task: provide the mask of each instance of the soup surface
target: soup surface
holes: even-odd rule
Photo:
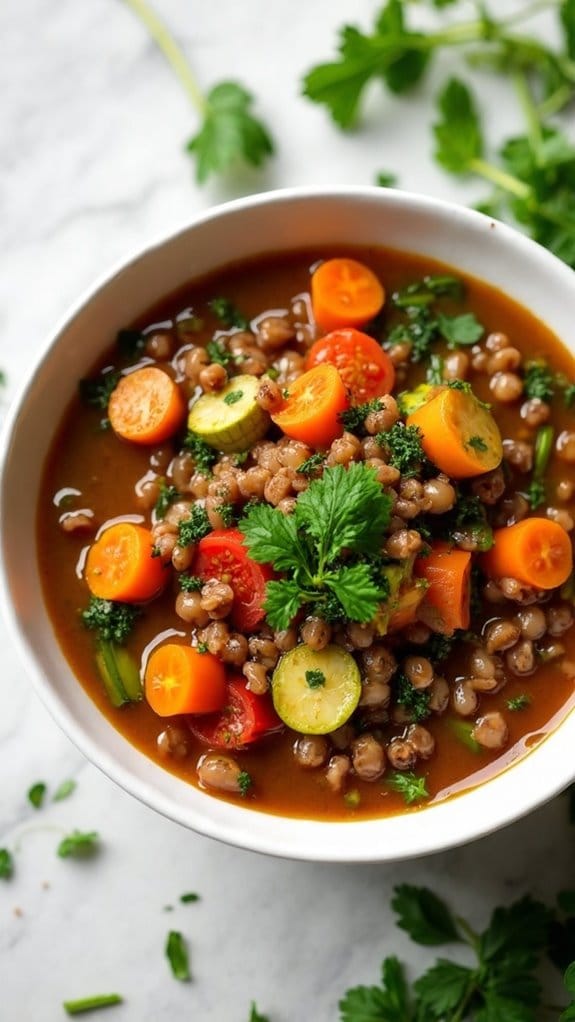
[[[102,336],[103,357],[66,411],[45,466],[37,517],[38,552],[46,604],[61,646],[78,679],[113,727],[156,762],[206,791],[267,812],[321,819],[374,817],[419,808],[488,779],[540,742],[572,704],[575,674],[570,536],[575,512],[575,375],[573,359],[543,324],[500,292],[412,253],[342,246],[338,251],[305,251],[231,267],[171,295],[114,339]]]

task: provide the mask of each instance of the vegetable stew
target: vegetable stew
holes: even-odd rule
[[[375,817],[422,806],[487,780],[541,741],[572,705],[575,676],[574,584],[571,540],[575,519],[575,364],[566,349],[534,316],[491,287],[412,253],[348,248],[274,256],[228,269],[171,295],[138,322],[122,329],[67,409],[46,463],[38,509],[38,547],[46,604],[63,650],[80,682],[115,728],[159,764],[212,794],[264,811],[320,819]]]

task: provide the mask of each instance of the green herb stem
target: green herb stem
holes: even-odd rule
[[[71,1016],[78,1014],[116,1005],[123,1003],[123,998],[117,994],[107,994],[103,995],[98,995],[76,1000],[63,1002],[63,1006],[67,1014]]]
[[[542,122],[560,112],[571,100],[573,95],[573,89],[571,85],[566,84],[562,84],[542,102],[536,106],[537,113]]]
[[[525,117],[529,139],[539,164],[543,138],[542,140],[541,120],[531,94],[528,81],[524,72],[520,70],[515,70],[512,77],[519,103]]]
[[[158,47],[162,52],[199,115],[203,117],[207,109],[207,102],[184,54],[164,24],[151,7],[143,0],[123,0],[141,21]]]
[[[473,172],[506,191],[511,193],[523,200],[528,200],[532,198],[532,191],[530,187],[512,175],[504,171],[480,157],[474,157],[469,162],[468,167],[469,171]]]

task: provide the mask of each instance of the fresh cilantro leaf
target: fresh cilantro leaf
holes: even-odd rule
[[[447,905],[440,898],[427,888],[404,884],[395,888],[394,895],[391,904],[398,917],[397,925],[407,933],[418,944],[433,946],[461,940],[455,921]]]
[[[269,1017],[263,1015],[258,1011],[256,1003],[252,1002],[251,1004],[249,1022],[270,1022]]]
[[[529,696],[523,693],[515,697],[513,697],[507,700],[507,706],[510,711],[517,712],[527,708],[531,704],[531,700]]]
[[[67,857],[80,858],[90,856],[97,850],[99,837],[98,832],[81,832],[76,830],[64,837],[58,846],[57,851],[58,856],[62,858],[69,858]]]
[[[231,363],[235,361],[234,356],[227,349],[223,340],[211,340],[206,345],[206,351],[211,362],[227,367]],[[212,305],[219,301],[224,303],[225,299],[216,299]]]
[[[183,448],[191,454],[195,464],[197,471],[204,475],[209,476],[213,465],[218,457],[218,452],[211,447],[192,431],[188,431],[183,443]]]
[[[266,599],[264,605],[267,620],[271,627],[277,630],[283,630],[287,629],[305,601],[305,596],[302,592],[299,583],[294,580],[276,580],[266,583]]]
[[[472,969],[444,959],[439,959],[434,966],[430,969],[414,983],[414,990],[418,996],[422,1008],[431,1013],[431,1018],[438,1019],[449,1017],[465,1004],[470,987],[476,982],[476,976]]]
[[[413,1018],[407,986],[402,965],[394,955],[383,960],[381,986],[375,987],[360,986],[347,991],[343,999],[339,1001],[340,1022],[410,1022]]]
[[[392,188],[398,186],[398,176],[392,172],[380,171],[376,175],[375,180],[375,184],[380,187],[385,187]]]
[[[296,563],[308,556],[305,545],[298,533],[295,517],[291,515],[286,515],[267,504],[262,503],[246,508],[247,512],[239,523],[239,529],[244,535],[244,544],[248,549],[251,558],[259,563],[272,564],[277,571],[284,571],[289,569]]]
[[[545,946],[550,922],[550,910],[529,896],[525,896],[508,907],[500,907],[495,910],[491,918],[489,926],[481,938],[480,949],[482,960],[486,962],[496,962],[501,956],[516,952],[540,950]]]
[[[376,439],[377,443],[388,451],[390,466],[394,467],[400,471],[403,477],[407,478],[416,474],[425,458],[421,442],[422,438],[421,430],[416,426],[406,426],[401,422],[397,422],[387,431],[377,434]]]
[[[65,779],[57,788],[52,798],[53,801],[61,801],[67,798],[75,791],[77,784],[73,779]]]
[[[194,903],[200,900],[200,895],[194,892],[189,892],[181,895],[179,899],[182,904]]]
[[[187,149],[196,159],[196,179],[201,184],[212,174],[219,174],[229,170],[235,165],[242,162],[259,167],[274,153],[273,141],[262,121],[254,117],[251,110],[254,101],[252,95],[236,82],[229,81],[220,83],[213,87],[207,95],[203,122],[200,131],[187,143]]]
[[[387,597],[387,591],[383,590],[374,580],[371,567],[368,563],[359,563],[349,566],[344,566],[326,576],[325,583],[337,597],[348,619],[359,622],[367,622],[372,620],[380,603]]]
[[[204,584],[204,580],[198,576],[194,576],[184,572],[181,572],[177,578],[180,589],[185,592],[195,592],[200,591]]]
[[[28,799],[32,806],[37,809],[41,808],[44,800],[47,789],[45,782],[37,782],[28,790]]]
[[[154,507],[155,515],[159,518],[164,518],[168,509],[173,502],[179,499],[181,495],[175,486],[166,484],[166,480],[160,477],[159,484],[159,494]]]
[[[194,504],[191,509],[189,516],[178,523],[178,545],[185,547],[196,543],[210,532],[212,529],[205,507],[199,504]]]
[[[184,982],[191,981],[191,976],[189,962],[189,957],[186,942],[181,932],[171,930],[168,935],[165,948],[165,953],[170,965],[172,973],[175,979]]]
[[[440,119],[433,127],[436,143],[435,158],[444,168],[453,173],[465,173],[473,168],[473,161],[482,156],[483,148],[483,141],[480,123],[471,92],[465,84],[456,78],[451,78],[438,96],[438,104]]]
[[[114,993],[113,994],[93,995],[82,999],[70,1000],[63,1002],[63,1008],[69,1016],[73,1016],[117,1005],[124,1003],[121,995]]]
[[[452,349],[461,346],[469,346],[475,344],[483,335],[484,329],[472,312],[454,316],[450,316],[439,313],[437,319],[439,330],[447,342],[448,349]]]
[[[416,689],[411,683],[403,672],[400,671],[395,674],[393,681],[393,686],[396,702],[408,712],[414,722],[420,722],[426,719],[430,715],[429,702],[430,696],[427,689]]]
[[[548,403],[553,397],[555,388],[553,373],[543,361],[531,361],[526,364],[524,374],[524,393],[526,397],[530,399],[537,398]]]
[[[251,788],[252,788],[253,782],[250,774],[243,769],[238,775],[238,784],[241,795],[245,797],[248,793]]]
[[[99,638],[122,645],[130,634],[141,612],[139,608],[131,604],[118,601],[113,601],[91,596],[88,606],[81,614],[82,620],[86,628],[97,631]]]
[[[0,848],[0,879],[4,879],[7,880],[11,878],[14,868],[12,855],[8,849],[4,848]]]
[[[297,472],[309,478],[314,477],[318,474],[320,469],[324,466],[326,459],[326,455],[321,452],[315,452],[296,469]]]
[[[394,790],[402,794],[407,805],[413,803],[430,797],[426,787],[426,782],[424,777],[417,777],[412,771],[400,772],[397,771],[386,776],[385,780],[386,784]]]
[[[312,689],[316,689],[325,685],[326,679],[325,674],[320,670],[313,669],[309,670],[306,670],[305,675],[307,685]]]

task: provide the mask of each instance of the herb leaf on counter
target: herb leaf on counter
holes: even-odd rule
[[[28,800],[35,809],[41,808],[46,794],[47,788],[46,784],[43,782],[38,782],[31,786],[28,792]]]
[[[93,854],[98,848],[99,836],[97,832],[81,832],[76,830],[64,837],[58,846],[57,851],[58,856],[62,858],[80,858],[87,857]]]
[[[13,873],[13,857],[9,850],[5,848],[0,848],[0,879],[4,879],[6,880],[10,879]]]
[[[66,779],[58,786],[52,798],[52,801],[62,801],[69,797],[76,789],[76,782],[72,779]]]
[[[109,1007],[123,1003],[123,999],[120,994],[112,994],[96,995],[76,1000],[63,1002],[64,1009],[68,1015],[73,1016],[103,1008]]]
[[[189,965],[189,956],[187,946],[184,938],[181,932],[177,931],[170,931],[167,938],[165,952],[167,958],[174,978],[182,982],[187,982],[191,980],[191,975]]]

